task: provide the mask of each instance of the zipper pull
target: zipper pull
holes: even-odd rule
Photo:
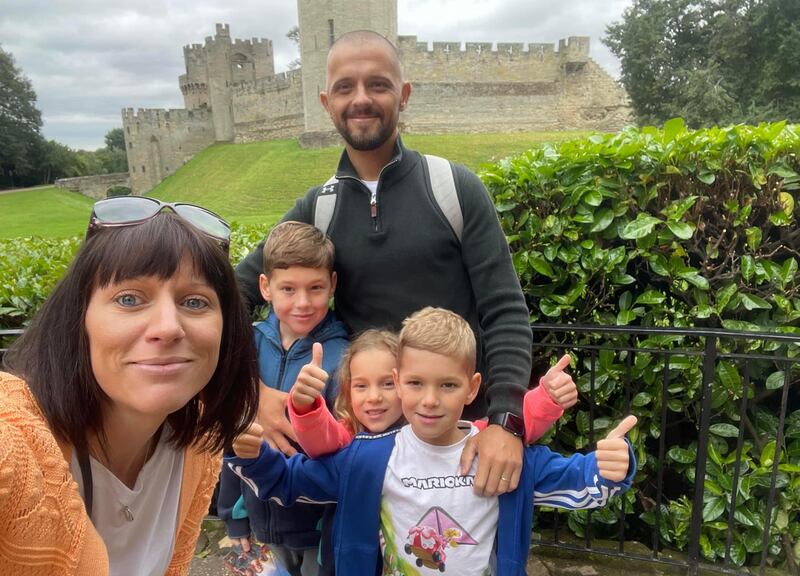
[[[377,216],[377,190],[371,191],[370,204],[370,213],[372,218],[375,219]]]

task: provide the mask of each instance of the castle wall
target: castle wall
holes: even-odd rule
[[[398,41],[405,78],[412,83],[413,91],[406,110],[401,117],[402,130],[416,133],[477,132],[499,132],[537,130],[617,130],[630,121],[630,112],[624,90],[589,57],[589,38],[572,37],[556,46],[552,44],[480,43],[434,42],[431,49],[426,42],[418,42],[416,36],[401,36]]]
[[[498,82],[529,82],[533,79],[540,82],[554,82],[558,80],[564,63],[568,61],[579,65],[588,59],[589,39],[584,37],[574,37],[558,51],[554,44],[497,43],[485,43],[433,42],[430,49],[427,42],[419,42],[416,36],[402,36],[397,39],[405,78],[413,83],[451,82],[475,82],[487,84]]]
[[[140,109],[136,112],[129,108],[122,112],[123,125],[129,168],[130,182],[133,193],[139,195],[144,194],[183,165],[195,154],[213,143],[215,139],[211,113],[207,109],[193,110],[175,109],[171,110],[151,109]]]
[[[234,142],[247,142],[298,137],[304,131],[302,75],[299,69],[278,74],[268,78],[237,86],[234,91],[232,99],[234,126]]]
[[[130,181],[129,174],[125,172],[123,173],[117,173],[58,179],[54,182],[55,187],[76,192],[95,199],[106,199],[109,188],[116,186],[121,186],[130,187]]]
[[[616,131],[632,121],[631,112],[624,91],[591,59],[581,70],[564,74],[553,82],[494,82],[490,84],[475,82],[415,82],[409,103],[401,118],[401,127],[405,132],[416,133],[543,131],[582,130]]]

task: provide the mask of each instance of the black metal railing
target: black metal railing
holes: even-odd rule
[[[2,360],[5,353],[10,345],[11,341],[21,335],[24,329],[0,329],[0,367],[2,367]]]
[[[655,428],[647,429],[642,422],[638,425],[652,463],[642,466],[632,489],[634,503],[618,506],[614,548],[598,544],[593,516],[601,511],[584,512],[582,542],[570,537],[562,525],[572,512],[536,511],[534,546],[554,547],[679,568],[693,576],[701,570],[726,574],[751,574],[755,566],[739,567],[733,558],[735,532],[743,527],[736,515],[738,498],[751,471],[741,465],[748,443],[758,442],[757,432],[751,428],[746,438],[748,412],[762,403],[775,412],[775,448],[769,476],[760,538],[762,555],[750,554],[760,575],[783,552],[790,573],[800,574],[793,562],[792,542],[784,539],[778,550],[769,545],[778,488],[780,457],[785,448],[785,427],[790,411],[800,411],[800,344],[800,337],[795,335],[696,328],[646,328],[621,326],[533,324],[535,361],[569,351],[577,361],[577,369],[571,370],[582,392],[579,404],[569,410],[568,419],[583,411],[587,416],[588,431],[582,447],[592,448],[606,424],[632,411],[643,386],[633,378],[649,370],[653,376],[648,389],[658,392],[651,402],[659,408],[652,413]],[[691,505],[684,554],[676,554],[661,533],[668,502],[683,498],[691,503],[704,503],[713,415],[720,425],[725,419],[738,422],[730,487],[724,495],[726,508],[724,553],[716,563],[703,560],[702,545],[704,505]],[[675,400],[688,406],[678,423],[696,444],[692,484],[681,486],[669,463],[668,443],[688,441],[667,433],[674,424]],[[741,368],[736,414],[722,415],[713,413],[721,392],[720,367],[724,362]],[[682,373],[692,374],[696,367],[700,380],[695,390],[679,400],[675,377]],[[764,363],[783,367],[783,382],[768,392],[762,383]],[[569,444],[560,440],[570,426],[556,429],[550,446],[559,451],[571,452]],[[0,330],[0,346],[8,346],[23,330]],[[603,364],[610,356],[621,361],[610,371]],[[649,359],[649,368],[637,368],[637,359]],[[640,519],[647,512],[652,514],[651,528]],[[800,421],[790,434],[800,439]],[[610,381],[616,389],[611,395],[604,392]],[[643,553],[637,541],[649,547],[649,553]],[[545,365],[533,368],[538,373],[544,373]],[[787,520],[800,523],[800,514]],[[0,362],[6,349],[0,347]]]
[[[686,574],[694,575],[701,569],[724,573],[744,573],[741,537],[736,530],[749,529],[752,543],[752,525],[761,521],[761,555],[745,551],[745,557],[761,573],[783,553],[789,572],[797,574],[791,538],[785,531],[778,547],[774,542],[775,509],[778,486],[786,486],[786,474],[778,471],[785,445],[785,427],[790,410],[800,410],[800,381],[795,377],[800,359],[800,339],[797,335],[696,328],[685,329],[534,324],[534,359],[547,357],[552,353],[571,352],[578,362],[575,377],[583,396],[570,418],[588,417],[587,450],[597,442],[596,423],[617,420],[631,410],[633,398],[652,397],[650,419],[640,423],[640,445],[645,446],[648,461],[637,475],[633,497],[619,506],[618,518],[609,531],[607,515],[602,526],[592,520],[594,512],[537,512],[535,532],[543,534],[534,544],[603,554],[684,568]],[[765,407],[776,414],[775,445],[766,492],[766,501],[762,518],[743,517],[736,504],[745,484],[752,489],[748,476],[753,472],[744,465],[744,452],[765,443],[750,421],[751,412],[756,409],[763,415]],[[669,550],[669,535],[662,532],[670,504],[676,501],[691,508],[683,556]],[[730,490],[707,500],[709,466],[719,468],[709,456],[720,459],[717,447],[733,441],[733,431],[738,429],[732,453],[725,453],[726,465],[731,464]],[[693,470],[680,477],[669,457],[675,447],[681,455],[681,442],[697,446]],[[727,512],[727,521],[704,522],[705,506],[710,500]],[[593,534],[598,527],[615,534],[616,547],[596,546]],[[560,434],[574,434],[575,424],[556,431],[550,446],[568,451],[568,443],[559,442]],[[708,530],[718,535],[725,525],[724,544],[718,539],[715,554],[708,554]],[[563,518],[583,532],[580,544],[564,534]],[[650,547],[650,554],[629,549],[636,539]],[[712,417],[717,427],[729,438],[712,437]],[[714,412],[735,396],[726,414]],[[787,522],[800,522],[800,515],[795,508]],[[649,368],[650,383],[634,382],[634,378],[647,377]],[[794,479],[800,478],[800,470],[790,464]],[[772,377],[765,387],[764,374],[772,369]],[[800,437],[796,424],[791,432],[794,438]],[[719,557],[713,562],[703,558],[710,555]],[[650,524],[642,520],[650,514]]]

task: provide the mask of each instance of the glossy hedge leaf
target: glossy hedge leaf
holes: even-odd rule
[[[677,462],[685,464],[689,464],[694,463],[696,457],[695,453],[689,450],[683,448],[677,447],[671,447],[667,453],[667,456],[671,459]]]
[[[711,425],[709,429],[711,433],[722,437],[733,438],[737,438],[739,434],[739,430],[737,427],[730,424],[722,423]]]
[[[674,235],[682,240],[686,240],[692,237],[694,232],[694,226],[690,224],[684,222],[674,221],[667,221],[667,226]]]
[[[614,211],[608,208],[601,208],[596,214],[594,218],[593,225],[590,229],[591,233],[601,232],[607,228],[614,221]]]
[[[662,292],[655,290],[648,290],[643,293],[637,297],[635,303],[638,304],[653,305],[662,303],[667,298]]]
[[[741,272],[744,279],[749,282],[753,276],[755,269],[755,263],[752,256],[748,255],[744,255],[741,259]]]
[[[725,500],[719,497],[712,497],[705,500],[703,506],[703,518],[704,522],[709,522],[717,519],[725,512]]]
[[[785,380],[785,375],[784,371],[776,371],[769,375],[766,381],[766,389],[775,389],[782,388],[784,384]]]
[[[764,299],[754,295],[742,292],[740,295],[740,299],[742,304],[747,310],[766,309],[770,309],[771,305]]]
[[[724,311],[733,295],[737,293],[737,288],[736,284],[729,284],[717,293],[716,306],[716,310],[720,315]]]
[[[635,220],[632,221],[625,225],[619,233],[620,238],[627,240],[633,240],[642,238],[650,234],[656,225],[662,222],[657,218],[644,213],[640,213]]]
[[[533,269],[540,274],[549,278],[555,278],[556,275],[554,271],[548,261],[543,258],[537,256],[535,257],[529,257],[528,261]]]
[[[633,407],[642,407],[647,405],[652,402],[652,397],[649,393],[645,392],[638,392],[634,397],[631,403]]]

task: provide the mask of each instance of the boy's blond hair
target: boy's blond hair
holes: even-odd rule
[[[295,221],[286,221],[275,226],[270,233],[263,247],[263,273],[269,277],[274,269],[286,269],[293,266],[325,269],[329,273],[333,271],[335,254],[333,242],[318,229],[312,225]]]
[[[439,354],[452,358],[463,364],[469,376],[474,373],[476,364],[476,342],[474,334],[468,323],[459,315],[443,308],[425,307],[405,319],[399,337],[398,362],[402,356],[403,349],[407,347]]]
[[[352,433],[356,434],[367,429],[357,420],[352,405],[352,399],[350,363],[355,355],[361,352],[373,350],[383,350],[397,358],[398,348],[398,338],[396,333],[387,330],[369,329],[361,333],[353,340],[341,359],[338,375],[339,385],[338,393],[335,403],[335,410],[338,416]]]

